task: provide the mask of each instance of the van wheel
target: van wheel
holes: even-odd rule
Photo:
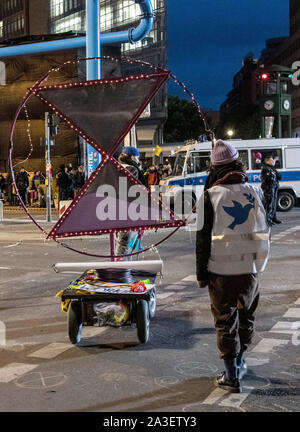
[[[283,212],[287,212],[291,210],[294,206],[295,204],[295,200],[292,194],[288,192],[280,192],[278,198],[277,206],[279,211]]]

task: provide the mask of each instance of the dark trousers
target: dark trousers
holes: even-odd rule
[[[263,190],[264,194],[265,202],[265,207],[267,218],[268,223],[272,222],[273,219],[276,218],[277,203],[278,197],[278,187],[274,187],[269,189]]]
[[[211,273],[209,275],[209,292],[211,303],[211,309],[214,319],[217,336],[217,343],[220,353],[220,358],[225,360],[234,358],[241,352],[246,351],[252,341],[254,330],[254,314],[258,305],[259,297],[258,274],[251,274],[227,276],[222,276]]]
[[[69,198],[68,190],[67,189],[59,188],[59,201],[66,200],[70,199]]]
[[[26,189],[19,189],[19,193],[24,205],[26,206],[27,205],[26,200]]]

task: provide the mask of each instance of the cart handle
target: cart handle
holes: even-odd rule
[[[151,273],[163,273],[163,260],[147,260],[145,261],[132,261],[110,262],[101,262],[97,261],[87,262],[58,263],[54,264],[53,268],[56,273],[60,273],[70,271],[85,271],[91,269],[95,269],[116,268],[147,271]]]

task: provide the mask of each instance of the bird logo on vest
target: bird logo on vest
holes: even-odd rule
[[[247,220],[249,216],[251,209],[255,208],[255,197],[251,195],[253,194],[248,194],[244,193],[243,195],[246,197],[249,202],[250,203],[245,206],[244,206],[240,203],[236,201],[233,200],[234,207],[229,207],[223,206],[223,208],[227,214],[233,217],[234,217],[234,221],[227,227],[231,229],[232,230],[234,230],[237,225],[241,225],[245,223]]]

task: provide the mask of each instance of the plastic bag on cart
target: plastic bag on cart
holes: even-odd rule
[[[128,321],[129,315],[129,305],[125,303],[98,303],[93,305],[95,312],[97,316],[97,321],[95,325],[100,327],[107,326],[120,327]]]

